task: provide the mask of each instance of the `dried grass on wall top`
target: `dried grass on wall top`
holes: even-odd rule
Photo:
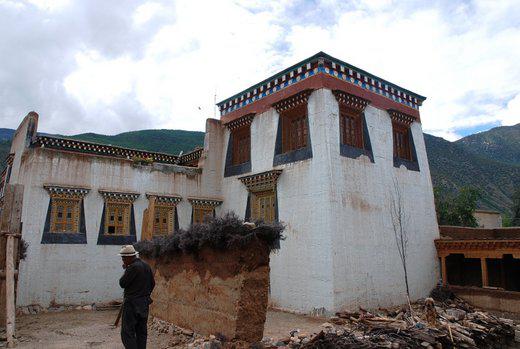
[[[148,258],[156,258],[174,255],[178,253],[197,253],[202,247],[209,247],[216,250],[226,250],[231,248],[244,246],[256,240],[264,241],[271,251],[279,248],[279,242],[285,238],[282,233],[285,227],[279,223],[266,223],[259,221],[254,223],[257,225],[253,228],[247,225],[233,213],[229,213],[222,217],[209,218],[202,224],[194,224],[187,230],[180,230],[171,235],[155,237],[151,240],[146,240],[138,242],[134,246],[141,256]]]

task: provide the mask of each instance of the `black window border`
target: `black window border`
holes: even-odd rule
[[[282,128],[282,124],[283,112],[278,113],[278,123],[273,162],[273,166],[311,159],[313,156],[311,140],[311,132],[309,122],[308,103],[306,103],[307,113],[306,117],[307,135],[307,144],[305,147],[295,150],[283,153],[282,136],[283,131]]]
[[[369,134],[364,111],[360,116],[362,120],[363,134],[363,148],[354,147],[354,146],[342,143],[341,127],[339,128],[340,134],[340,141],[339,139],[340,147],[340,155],[344,157],[355,159],[359,158],[361,155],[365,155],[369,157],[371,163],[375,163],[375,162],[371,145],[370,135]],[[339,121],[341,124],[341,112],[339,112]]]
[[[251,143],[250,146],[250,154],[249,161],[238,165],[233,165],[233,131],[230,131],[227,148],[226,155],[225,167],[224,172],[224,177],[230,177],[247,173],[251,172]],[[251,135],[250,137],[250,143],[251,141]]]
[[[412,171],[420,172],[420,170],[414,141],[411,126],[408,126],[408,135],[411,153],[412,159],[411,161],[406,159],[401,158],[393,155],[393,166],[398,168],[402,165],[409,170]],[[394,139],[393,124],[392,127],[392,153],[394,148]]]
[[[134,203],[131,204],[129,235],[114,235],[112,236],[104,234],[104,225],[105,221],[106,207],[107,203],[104,201],[100,225],[99,230],[97,245],[127,245],[135,243],[137,241],[136,236],[135,216],[134,211]]]
[[[50,230],[51,222],[52,196],[49,201],[44,228],[41,241],[41,244],[87,244],[86,224],[85,217],[84,203],[84,199],[81,199],[80,204],[80,213],[79,232],[75,233],[59,232],[51,232]]]

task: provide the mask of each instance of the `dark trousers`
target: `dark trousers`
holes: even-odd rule
[[[126,349],[146,349],[147,335],[148,305],[148,301],[145,302],[140,300],[129,301],[125,300],[123,304],[121,335],[122,343]]]

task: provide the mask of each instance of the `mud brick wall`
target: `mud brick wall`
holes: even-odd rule
[[[203,247],[197,254],[180,253],[176,256],[166,257],[148,261],[154,269],[156,284],[152,297],[154,301],[151,307],[151,315],[181,327],[190,329],[200,334],[223,334],[228,340],[235,339],[253,342],[262,340],[268,300],[269,282],[269,248],[261,242],[254,242],[244,248],[219,251]]]
[[[440,225],[439,229],[441,237],[449,237],[453,239],[520,239],[520,228],[516,227],[500,228],[473,228],[469,227],[449,226],[444,226]]]

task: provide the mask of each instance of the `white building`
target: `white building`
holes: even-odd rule
[[[121,271],[116,255],[119,245],[185,227],[207,215],[233,211],[245,218],[278,219],[286,224],[285,239],[271,261],[271,302],[277,306],[303,312],[340,310],[344,308],[386,306],[405,302],[403,275],[394,235],[391,205],[400,194],[408,235],[408,267],[412,298],[426,296],[438,279],[437,259],[433,241],[438,235],[431,180],[419,116],[419,107],[424,98],[323,53],[319,53],[220,103],[221,120],[207,120],[204,148],[180,157],[36,135],[37,115],[32,112],[24,119],[14,138],[8,169],[3,174],[8,183],[24,183],[23,237],[29,244],[28,258],[20,266],[18,305],[105,302],[121,296],[117,281]]]

